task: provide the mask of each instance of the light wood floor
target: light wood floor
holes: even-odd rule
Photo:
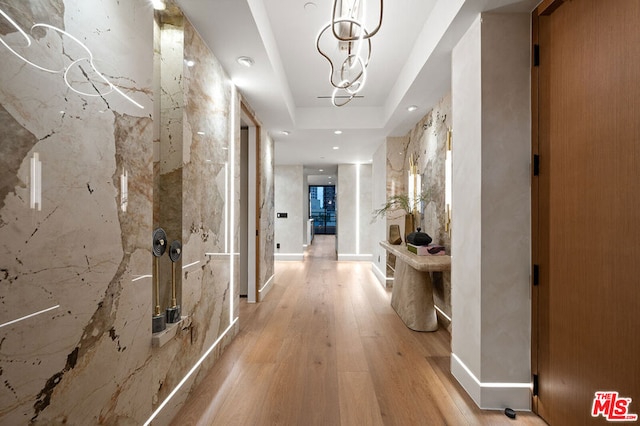
[[[302,262],[277,262],[273,287],[266,300],[259,304],[240,303],[240,333],[189,399],[174,421],[175,425],[418,425],[545,425],[543,421],[531,413],[518,413],[516,421],[509,419],[501,412],[479,410],[449,372],[450,358],[450,335],[443,329],[433,333],[413,332],[405,326],[390,306],[390,294],[375,279],[369,262],[336,262],[334,237],[317,235]]]

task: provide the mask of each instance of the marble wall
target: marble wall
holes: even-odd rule
[[[190,23],[175,10],[158,16],[159,22],[161,77],[160,157],[159,161],[160,185],[156,190],[160,220],[158,224],[166,230],[170,241],[177,239],[182,240],[182,258],[177,264],[181,281],[178,296],[185,322],[175,338],[155,352],[157,366],[154,370],[154,406],[162,402],[197,360],[233,323],[238,314],[239,286],[239,260],[237,255],[239,242],[240,102],[237,94],[221,66]],[[170,419],[187,395],[193,380],[165,407],[159,420]],[[170,273],[167,268],[161,278],[162,305],[167,307],[170,293]],[[234,336],[238,329],[234,326],[224,339],[222,347]],[[205,361],[205,368],[217,358],[217,352]],[[194,66],[186,65],[187,60],[194,60]],[[165,266],[171,265],[168,259],[163,259]]]
[[[433,243],[445,246],[449,254],[451,242],[449,233],[445,231],[446,216],[445,211],[445,153],[448,129],[451,129],[451,95],[447,95],[440,100],[414,127],[405,137],[389,137],[386,142],[387,150],[387,196],[406,193],[408,186],[408,170],[411,156],[415,160],[422,184],[422,192],[428,194],[428,201],[424,202],[420,216],[420,223],[416,225],[433,238]],[[450,317],[451,313],[451,276],[449,272],[433,274],[434,300],[437,306]],[[395,211],[387,215],[387,225],[398,224],[401,230],[401,235],[404,235],[404,211]],[[448,320],[441,318],[448,326]]]
[[[237,256],[232,255],[237,238],[239,111],[236,92],[219,64],[187,21],[171,29],[184,39],[183,46],[174,40],[175,53],[164,58],[172,64],[161,64],[163,45],[154,35],[154,13],[146,0],[88,2],[77,0],[8,1],[0,5],[25,31],[39,21],[58,27],[61,31],[37,28],[30,33],[32,44],[28,48],[22,35],[6,20],[0,18],[0,37],[26,59],[55,71],[69,69],[67,86],[62,74],[34,68],[0,45],[0,121],[4,129],[0,138],[0,305],[0,375],[5,389],[0,395],[0,424],[142,424],[209,347],[226,331],[237,314]],[[181,239],[184,253],[178,269],[183,314],[188,316],[175,338],[159,349],[151,346],[151,317],[153,312],[151,234],[157,225],[165,227],[171,239]],[[42,167],[42,209],[30,209],[30,160],[37,151]],[[167,423],[198,377],[196,373],[156,418],[155,424]],[[205,371],[238,329],[234,325],[198,371]],[[168,66],[181,77],[181,86],[168,87],[157,74]],[[171,120],[161,120],[165,101],[180,108]],[[194,68],[185,67],[181,56],[199,58]],[[122,177],[127,176],[127,198],[122,198]],[[166,297],[168,277],[162,271],[163,293]],[[175,144],[168,147],[162,143],[168,133]],[[107,93],[112,88],[97,72],[107,77],[118,90]],[[164,84],[166,101],[156,90]],[[166,253],[160,263],[169,264]]]
[[[274,239],[275,228],[274,191],[275,184],[274,167],[274,140],[267,135],[262,138],[259,155],[260,161],[260,170],[259,174],[260,190],[259,219],[260,223],[259,248],[261,254],[260,258],[259,275],[259,300],[263,300],[267,295],[271,287],[272,280],[275,272],[274,265],[274,252],[275,248]]]

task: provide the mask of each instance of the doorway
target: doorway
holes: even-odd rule
[[[640,324],[640,220],[640,119],[640,81],[637,77],[640,61],[640,2],[633,0],[604,1],[600,0],[554,1],[546,0],[533,13],[534,60],[540,64],[532,70],[532,113],[534,176],[532,181],[534,286],[532,302],[532,368],[538,385],[533,398],[533,410],[550,424],[601,424],[608,420],[622,420],[607,416],[640,414],[640,341],[637,337]],[[619,399],[627,397],[627,412],[614,411],[615,398],[594,403],[596,392],[617,392]]]
[[[260,148],[260,135],[261,129],[257,121],[248,107],[242,102],[241,107],[241,136],[240,141],[241,151],[240,160],[241,164],[240,171],[240,254],[239,258],[240,276],[240,297],[247,297],[247,302],[252,303],[259,302],[259,286],[260,266],[259,262],[260,256],[260,216],[258,200],[260,196],[259,176],[260,164],[260,159],[257,154]]]
[[[336,235],[336,202],[335,185],[309,185],[309,213],[314,225],[314,235]]]

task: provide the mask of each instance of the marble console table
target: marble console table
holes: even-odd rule
[[[434,331],[438,328],[436,311],[434,305],[432,283],[430,273],[435,272],[449,271],[451,267],[451,257],[447,255],[433,256],[418,256],[408,251],[405,244],[397,245],[392,245],[385,241],[381,241],[380,245],[388,251],[396,256],[396,265],[392,290],[391,305],[408,327],[416,331]]]

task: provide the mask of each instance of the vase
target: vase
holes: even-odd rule
[[[402,243],[402,239],[401,237],[399,225],[395,224],[391,224],[389,227],[389,231],[388,242],[393,245],[398,245]]]
[[[414,215],[410,213],[409,213],[405,215],[405,226],[404,230],[405,234],[405,242],[408,235],[408,234],[414,231]]]

